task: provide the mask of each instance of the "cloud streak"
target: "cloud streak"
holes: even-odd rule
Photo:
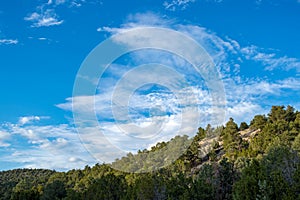
[[[18,44],[19,41],[16,39],[0,39],[0,45],[13,45]]]
[[[64,5],[70,8],[71,7],[81,7],[83,3],[87,2],[84,0],[48,0],[48,2],[40,5],[36,7],[36,11],[29,14],[25,17],[24,18],[25,21],[28,21],[32,23],[31,27],[37,27],[35,28],[44,27],[57,26],[63,24],[64,20],[60,18],[58,14],[56,12],[57,7],[63,6]]]
[[[171,1],[165,1],[163,4],[164,8],[167,10],[172,11],[181,10],[185,10],[190,4],[195,2],[197,0],[173,0]]]
[[[255,61],[256,62],[261,63],[265,68],[265,70],[272,71],[277,69],[282,70],[289,70],[294,69],[299,72],[300,72],[300,60],[296,58],[292,58],[287,56],[277,56],[275,52],[267,53],[263,51],[264,50],[254,45],[249,46],[245,47],[239,49],[246,59]]]
[[[27,21],[29,21],[33,23],[31,26],[34,27],[46,27],[50,26],[61,25],[64,21],[59,19],[58,15],[55,13],[54,9],[47,9],[44,11],[41,9],[39,13],[37,12],[35,12],[24,18]]]

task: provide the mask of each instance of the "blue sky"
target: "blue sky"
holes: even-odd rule
[[[169,0],[161,1],[139,0],[116,1],[96,0],[57,0],[19,1],[0,1],[0,82],[1,86],[0,111],[0,170],[24,167],[35,168],[48,168],[60,170],[79,168],[99,162],[87,150],[95,154],[87,145],[83,146],[76,131],[72,113],[72,100],[81,113],[86,110],[86,103],[90,101],[90,96],[73,96],[73,88],[79,68],[84,60],[95,47],[111,36],[134,28],[147,26],[171,29],[182,33],[194,39],[208,52],[220,73],[224,87],[226,102],[224,122],[231,116],[239,123],[243,121],[248,122],[257,113],[267,113],[272,105],[291,105],[299,110],[300,82],[300,22],[300,2],[296,0],[275,1],[269,0],[250,0],[244,1],[222,0]],[[125,136],[117,129],[110,108],[112,89],[127,72],[144,63],[154,62],[170,66],[188,79],[189,87],[197,96],[201,114],[200,125],[206,125],[216,113],[211,111],[209,92],[202,77],[197,75],[190,65],[183,59],[162,51],[142,50],[122,56],[112,64],[98,84],[95,100],[96,113],[101,130],[105,133],[110,142],[125,152],[149,147],[159,141],[169,139],[180,125],[178,114],[179,106],[171,92],[166,88],[150,85],[142,87],[134,93],[131,99],[129,113],[133,121],[143,127],[155,119],[165,117],[165,131],[163,135],[155,135],[145,141],[143,136],[133,141],[130,134]],[[99,153],[106,162],[111,155],[102,149]],[[159,106],[151,110],[155,113],[150,116],[149,111],[154,104]],[[94,133],[98,131],[86,130]]]

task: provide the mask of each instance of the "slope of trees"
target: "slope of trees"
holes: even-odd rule
[[[243,122],[238,126],[232,118],[223,126],[214,128],[209,125],[204,129],[200,127],[194,138],[189,138],[185,136],[178,136],[167,142],[160,142],[149,150],[142,150],[134,154],[130,154],[111,164],[97,164],[92,167],[87,166],[80,170],[71,170],[67,172],[57,172],[49,170],[29,169],[22,169],[0,172],[0,199],[129,199],[214,199],[232,199],[236,200],[245,199],[261,200],[276,199],[300,199],[300,113],[290,106],[273,106],[268,116],[260,115],[255,116],[249,125]],[[189,149],[174,162],[164,166],[162,161],[175,152],[179,152],[189,144]],[[122,167],[131,172],[126,173],[115,170],[111,167]],[[135,172],[143,172],[153,170],[148,173],[132,173]],[[211,143],[210,148],[206,148],[207,143]],[[158,154],[161,150],[165,154]]]

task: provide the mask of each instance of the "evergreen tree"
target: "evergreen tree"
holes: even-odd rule
[[[239,129],[240,130],[242,131],[248,129],[249,127],[247,123],[245,122],[241,122]]]
[[[226,124],[226,126],[223,131],[223,145],[227,155],[230,158],[234,158],[238,155],[237,154],[241,147],[241,144],[242,140],[238,131],[238,127],[237,125],[231,117],[230,119]]]

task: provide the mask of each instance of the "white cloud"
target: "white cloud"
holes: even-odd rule
[[[67,5],[73,7],[71,6],[80,7],[81,5],[81,4],[86,2],[86,0],[48,0],[48,2],[47,3],[42,5],[43,6],[47,5],[51,5],[55,6],[67,4]]]
[[[48,39],[44,37],[40,37],[40,38],[37,39],[39,40],[48,40]]]
[[[271,71],[277,69],[282,70],[287,70],[296,69],[299,73],[300,69],[300,60],[296,58],[292,58],[287,56],[281,56],[275,55],[277,54],[273,52],[269,53],[264,52],[264,50],[256,46],[252,45],[250,46],[244,47],[240,49],[241,53],[243,53],[246,58],[246,59],[251,60],[258,62],[260,62],[265,68],[267,70]]]
[[[229,106],[228,104],[227,111],[227,119],[231,118],[230,117],[234,118],[236,122],[246,121],[248,124],[253,117],[254,116],[258,114],[263,114],[265,113],[263,109],[259,104],[252,102],[246,102],[242,101]]]
[[[100,27],[96,29],[98,32],[103,32],[116,33],[121,31],[125,31],[122,29],[118,28],[114,28],[103,26],[105,27]]]
[[[14,39],[0,39],[0,45],[5,44],[5,45],[16,44],[18,43],[18,40]]]
[[[237,41],[235,41],[229,38],[223,39],[217,36],[217,34],[203,27],[192,25],[185,25],[179,24],[174,20],[166,18],[150,12],[145,13],[140,13],[129,15],[126,23],[117,28],[113,27],[106,27],[106,26],[98,28],[97,31],[108,32],[112,34],[121,33],[128,30],[133,28],[148,27],[155,27],[170,28],[183,33],[193,38],[200,44],[201,44],[210,55],[219,69],[224,72],[229,72],[230,66],[226,61],[228,54],[237,54],[240,50],[240,46]],[[157,41],[157,44],[161,44],[164,43],[163,36],[161,41]],[[172,42],[169,46],[174,45]],[[150,56],[148,53],[145,57]],[[144,53],[140,55],[145,55]],[[166,59],[160,59],[165,60]]]
[[[0,129],[0,148],[3,147],[9,147],[10,145],[10,144],[6,142],[10,137],[10,135],[8,132],[4,131],[1,131]]]
[[[11,162],[21,167],[30,168],[47,168],[59,170],[68,170],[74,168],[82,168],[86,165],[91,165],[97,162],[85,149],[82,144],[75,129],[66,124],[52,125],[32,125],[22,126],[18,124],[7,123],[0,125],[0,147],[6,147],[5,154],[0,156],[0,163]],[[70,159],[73,162],[69,162]]]
[[[238,122],[244,121],[248,122],[252,119],[254,115],[259,114],[266,114],[272,105],[278,104],[281,105],[291,104],[294,102],[287,102],[278,100],[274,102],[273,99],[284,99],[284,97],[289,97],[288,91],[296,96],[300,89],[300,80],[295,78],[288,78],[276,81],[258,80],[245,80],[241,82],[237,82],[231,79],[224,80],[226,90],[227,102],[227,118],[232,117]]]
[[[126,23],[117,28],[107,27],[99,28],[98,31],[106,31],[114,34],[123,32],[133,28],[148,26],[163,27],[174,29],[189,35],[202,45],[212,58],[220,71],[222,75],[225,86],[227,99],[227,103],[229,110],[227,113],[237,115],[230,109],[236,106],[243,113],[252,109],[259,112],[259,107],[263,113],[265,109],[259,105],[265,100],[274,96],[278,97],[283,94],[286,90],[296,91],[299,87],[299,79],[288,77],[279,80],[270,81],[260,77],[253,77],[250,79],[246,77],[242,77],[238,74],[240,69],[244,66],[244,60],[251,60],[262,65],[265,70],[284,69],[284,70],[299,69],[299,63],[298,59],[285,56],[281,57],[277,55],[279,51],[269,50],[268,53],[263,49],[253,45],[249,46],[242,46],[239,42],[228,37],[221,38],[215,33],[203,27],[191,25],[176,24],[176,21],[170,20],[152,13],[140,13],[135,15],[130,15]],[[169,66],[176,66],[177,71],[182,64],[174,59],[170,56],[162,56],[161,52],[158,57],[156,52],[148,53],[142,52],[131,58],[141,61],[138,64],[151,60],[155,62],[161,62]],[[163,39],[156,43],[161,45],[165,41]],[[173,3],[183,4],[188,1],[179,2],[175,1]],[[131,41],[129,37],[125,41]],[[171,46],[174,44],[167,44]],[[140,40],[144,42],[146,40]]]
[[[53,42],[53,40],[49,38],[45,37],[35,37],[29,36],[28,39],[33,40],[43,41],[47,41],[48,43]]]
[[[173,23],[173,20],[169,20],[153,13],[151,12],[148,12],[144,13],[140,13],[132,14],[128,15],[127,19],[127,23],[123,24],[118,28],[112,27],[108,27],[106,26],[97,28],[97,31],[100,32],[107,32],[113,34],[120,33],[125,31],[129,31],[127,30],[138,27],[147,27],[151,26],[160,27],[167,27],[170,25],[169,24]]]
[[[45,116],[23,116],[25,117],[20,117],[19,120],[19,124],[22,125],[28,124],[39,121],[42,119],[48,119],[51,117]]]
[[[41,9],[40,13],[35,12],[24,18],[26,21],[30,21],[33,22],[32,27],[46,27],[50,26],[59,25],[63,23],[63,20],[59,20],[59,18],[57,14],[55,13],[54,9],[47,9],[44,11]]]
[[[183,10],[185,10],[190,4],[195,2],[195,0],[172,0],[170,1],[166,1],[163,3],[163,7],[164,6],[166,10],[175,11],[178,9]]]
[[[197,2],[195,1],[197,0],[168,0],[164,1],[163,5],[166,10],[172,11],[183,10],[188,9],[186,8],[190,6],[190,4]],[[224,1],[222,0],[201,0],[204,1],[215,3],[220,3]]]
[[[55,26],[63,24],[64,20],[60,19],[60,18],[56,12],[57,7],[66,6],[70,8],[71,7],[81,7],[83,3],[87,2],[84,0],[48,0],[48,2],[42,4],[36,7],[36,11],[27,15],[24,19],[24,20],[32,22],[31,28],[32,27],[44,27]]]
[[[261,64],[262,68],[268,71],[277,69],[281,70],[300,69],[300,61],[296,58],[291,58],[287,56],[279,56],[277,51],[268,49],[267,51],[254,45],[246,46],[241,45],[239,42],[228,37],[221,38],[215,33],[203,27],[191,25],[186,25],[178,24],[174,21],[159,16],[152,13],[147,13],[143,14],[139,13],[138,15],[131,15],[127,22],[118,28],[105,27],[100,31],[107,31],[113,33],[120,33],[129,29],[144,26],[151,26],[151,24],[155,24],[154,26],[164,27],[174,29],[189,35],[202,45],[205,49],[213,58],[215,62],[222,74],[225,86],[227,99],[227,104],[229,109],[228,113],[237,114],[237,113],[232,112],[231,108],[238,107],[242,114],[249,110],[253,109],[258,112],[261,108],[261,112],[265,112],[265,108],[260,106],[262,102],[273,96],[278,98],[282,95],[286,94],[286,90],[293,91],[299,90],[299,79],[292,77],[286,77],[281,80],[270,81],[265,78],[257,77],[248,78],[239,76],[239,69],[244,67],[244,60],[251,60],[260,64]],[[148,54],[143,52],[138,54],[136,60],[141,60],[141,62],[146,62],[148,57],[149,60],[160,61],[169,66],[171,65],[180,66],[179,62],[172,61],[169,56],[160,57],[160,59],[152,53]],[[161,23],[156,23],[160,21],[159,18],[161,19]],[[159,44],[164,41],[158,41]]]
[[[66,3],[67,0],[55,0],[55,4],[58,5]]]

